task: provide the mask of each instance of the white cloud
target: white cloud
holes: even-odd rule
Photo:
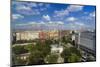
[[[30,2],[30,4],[26,2],[17,2],[13,1],[12,4],[12,5],[16,7],[13,7],[14,9],[19,10],[31,10],[31,6],[30,8],[31,4]],[[29,5],[30,5],[30,6],[29,7]]]
[[[68,16],[70,12],[74,12],[81,11],[82,10],[84,6],[76,5],[71,5],[67,7],[65,8],[67,9],[63,9],[58,11],[54,11],[54,17],[61,17]]]
[[[48,22],[50,26],[50,24],[53,25],[63,25],[65,23],[61,21],[50,21]]]
[[[37,3],[27,3],[26,5],[29,7],[38,7]]]
[[[69,17],[65,20],[67,21],[71,21],[72,22],[77,20],[77,18],[73,17]]]
[[[13,14],[12,17],[13,20],[20,19],[20,18],[24,18],[25,17],[19,14]]]
[[[16,24],[16,26],[28,26],[37,25],[39,23],[35,22],[30,22],[26,23]]]
[[[39,3],[38,6],[43,6],[44,4],[43,3]]]
[[[20,24],[14,24],[17,26],[26,26],[28,24],[22,24],[24,23]]]
[[[68,26],[70,29],[84,29],[88,27],[87,25],[81,22],[76,22],[72,23],[69,23]]]
[[[22,2],[12,1],[12,5],[16,5],[17,6],[21,5],[25,5],[29,7],[37,7],[38,6],[37,3],[27,2]]]
[[[50,4],[46,4],[40,3],[37,5],[42,8],[38,8],[42,11],[47,10],[50,6]]]
[[[37,22],[30,22],[27,24],[32,25],[37,24]]]
[[[47,9],[48,8],[40,8],[41,11],[43,11]]]
[[[16,6],[16,10],[31,10],[31,8],[27,6],[23,5],[18,5],[20,6]]]
[[[64,22],[60,21],[56,22],[59,24],[64,24]]]
[[[38,24],[46,24],[46,23],[42,21]]]
[[[45,20],[50,21],[51,19],[49,15],[43,15],[43,17]]]
[[[42,21],[40,22],[31,21],[33,22],[22,23],[20,24],[15,24],[18,26],[37,26],[41,25],[45,25],[48,24]]]
[[[24,2],[12,1],[12,5],[20,5],[24,3]]]
[[[87,21],[87,23],[90,22],[91,23],[95,23],[95,11],[89,13],[85,16],[83,16],[80,18],[84,21]]]
[[[52,24],[55,22],[50,21],[47,23]]]
[[[46,22],[40,21],[42,22],[29,22],[25,25],[42,25],[40,24],[49,25],[47,24],[51,25],[49,24],[54,25],[59,25],[60,24],[61,25],[65,23],[61,21],[52,21]]]
[[[54,11],[54,17],[62,17],[67,16],[71,13],[69,12],[74,12],[81,11],[82,10],[84,6],[76,5],[71,5],[69,6],[65,9],[64,9],[57,11],[58,10]]]
[[[40,14],[40,11],[37,9],[32,9],[32,8],[27,6],[21,5],[22,6],[17,6],[16,8],[17,12],[18,12],[25,15],[36,15]]]
[[[40,13],[39,9],[33,9],[33,7],[37,7],[37,4],[36,3],[32,3],[22,2],[14,2],[12,3],[16,6],[12,9],[15,9],[18,13],[26,15],[39,15]]]
[[[81,26],[85,26],[85,24],[80,22],[75,22],[75,24]]]
[[[90,17],[95,17],[95,11],[91,13],[90,12]]]
[[[50,7],[50,4],[45,4],[45,7],[48,8]]]
[[[53,12],[55,13],[55,16],[60,17],[68,15],[69,13],[67,9],[58,11]]]
[[[71,5],[66,9],[70,12],[82,11],[80,10],[82,10],[84,6],[76,5]]]

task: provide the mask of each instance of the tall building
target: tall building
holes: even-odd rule
[[[93,54],[95,54],[96,48],[96,36],[95,32],[89,31],[82,31],[84,32],[77,33],[75,36],[75,41],[77,45],[78,43],[77,47],[84,50]]]

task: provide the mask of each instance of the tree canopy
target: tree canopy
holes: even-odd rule
[[[61,55],[64,59],[65,62],[76,62],[80,61],[81,55],[80,51],[78,50],[74,47],[69,47],[71,48],[65,48],[63,52],[62,51]]]
[[[18,55],[19,54],[27,53],[28,52],[27,48],[26,50],[24,46],[17,45],[19,46],[16,46],[12,47],[12,51],[13,53]]]

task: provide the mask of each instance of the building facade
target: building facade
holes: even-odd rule
[[[96,48],[96,36],[95,32],[87,31],[82,31],[84,32],[80,32],[75,35],[75,43],[78,44],[77,47],[82,49],[88,52],[95,54]]]
[[[24,31],[20,32],[16,32],[16,41],[21,40],[32,40],[40,38],[39,37],[39,31]]]

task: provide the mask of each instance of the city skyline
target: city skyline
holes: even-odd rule
[[[13,1],[12,4],[12,18],[11,25],[12,29],[34,29],[32,30],[37,29],[35,30],[40,29],[57,29],[70,30],[75,29],[73,30],[88,29],[95,29],[95,12],[96,8],[95,6],[83,5],[74,5],[66,4],[50,3],[34,2],[23,2]]]

